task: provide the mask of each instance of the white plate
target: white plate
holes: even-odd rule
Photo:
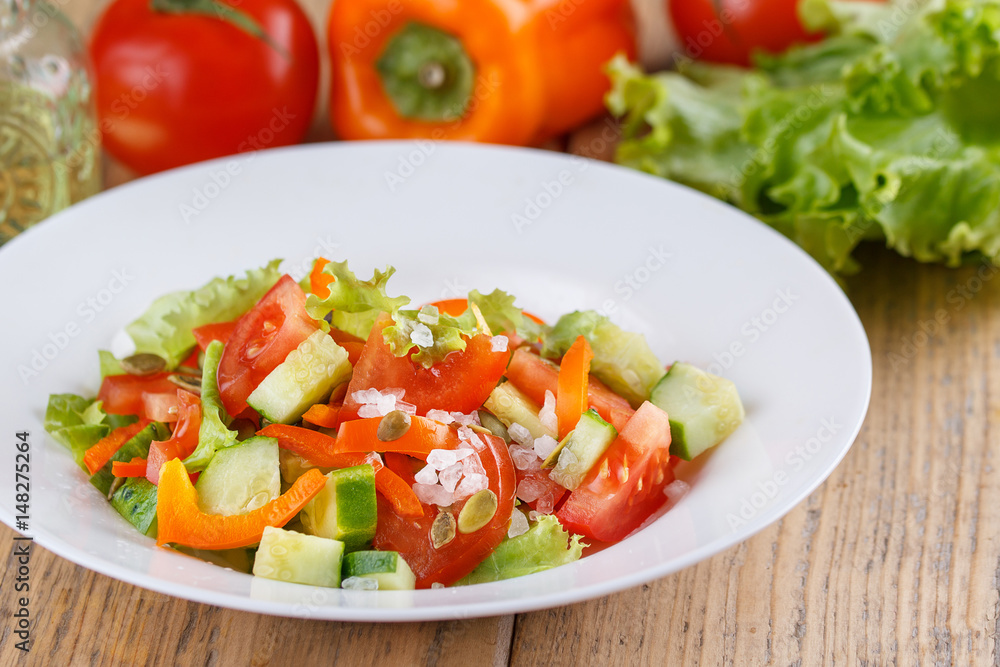
[[[397,143],[343,143],[278,150],[185,168],[119,187],[58,215],[0,249],[6,357],[0,399],[7,440],[0,463],[0,520],[14,524],[14,432],[31,433],[31,535],[44,547],[78,564],[142,587],[204,603],[271,614],[341,620],[411,621],[507,614],[573,603],[635,586],[692,565],[751,536],[789,511],[826,478],[849,449],[862,423],[870,397],[871,359],[865,332],[842,290],[807,255],[777,233],[727,205],[679,186],[628,170],[545,152],[481,146]],[[97,353],[157,296],[284,257],[291,273],[300,278],[317,255],[348,259],[359,275],[390,263],[399,269],[390,286],[419,302],[501,287],[517,295],[521,305],[549,319],[579,307],[612,310],[614,321],[645,334],[664,363],[683,358],[734,379],[747,406],[747,422],[702,462],[681,471],[693,489],[675,508],[628,540],[577,563],[519,579],[472,587],[399,593],[322,589],[255,579],[155,547],[116,514],[58,444],[43,432],[42,419],[48,393],[97,393]]]

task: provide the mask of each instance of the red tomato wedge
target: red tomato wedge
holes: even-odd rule
[[[166,423],[176,422],[179,418],[180,401],[175,390],[170,392],[157,393],[143,392],[142,396],[144,413],[148,419]]]
[[[289,353],[319,328],[318,323],[308,315],[305,309],[306,294],[290,276],[284,275],[251,310],[239,319],[224,349],[218,372],[218,384],[223,405],[230,415],[237,415],[247,408],[247,398],[266,376],[286,358]]]
[[[645,402],[629,420],[605,454],[588,474],[580,486],[571,493],[556,515],[562,524],[569,530],[600,541],[617,542],[637,528],[666,501],[663,488],[674,479],[673,466],[676,460],[670,457],[669,448],[671,440],[668,415],[650,402]]]
[[[212,341],[217,340],[223,343],[226,343],[235,329],[239,320],[235,320],[227,322],[222,322],[205,325],[196,328],[191,331],[194,336],[201,351],[204,352]]]
[[[493,518],[486,526],[470,534],[456,533],[455,538],[438,548],[434,548],[430,536],[431,527],[439,511],[437,507],[425,505],[424,517],[410,518],[401,516],[383,500],[379,498],[378,521],[374,543],[374,549],[398,551],[416,575],[416,588],[429,588],[433,582],[449,585],[459,580],[470,572],[499,545],[506,535],[514,505],[515,483],[515,471],[507,447],[502,439],[489,435],[481,435],[487,447],[477,454],[488,479],[488,488],[498,496],[498,508]],[[452,435],[448,448],[456,448],[461,444],[457,434],[449,429]],[[456,518],[464,505],[464,500],[452,506],[450,510]]]
[[[161,466],[166,462],[175,458],[182,459],[187,458],[197,448],[201,418],[200,398],[192,393],[178,389],[177,394],[179,401],[179,418],[170,438],[164,441],[155,441],[151,443],[147,457],[147,467],[146,476],[148,480],[154,484],[158,484]]]
[[[143,393],[169,393],[176,396],[177,385],[168,380],[169,373],[164,372],[146,376],[136,376],[127,374],[106,376],[102,382],[97,399],[103,402],[103,409],[106,413],[124,415],[137,415],[141,418],[145,417]]]
[[[507,378],[520,390],[539,405],[544,404],[546,390],[550,391],[558,398],[558,383],[559,367],[535,354],[523,349],[519,349],[515,351],[506,373]],[[588,401],[589,407],[593,408],[607,421],[621,431],[635,412],[626,399],[616,394],[596,378],[591,376],[589,380]]]
[[[391,316],[383,313],[376,322],[354,369],[342,415],[342,421],[356,418],[358,405],[350,399],[354,392],[372,388],[383,390],[389,388],[402,388],[406,392],[403,400],[416,406],[418,415],[424,415],[431,409],[469,413],[482,405],[501,378],[510,358],[510,352],[493,352],[490,336],[477,335],[468,340],[466,350],[453,352],[429,369],[411,361],[410,357],[396,357],[382,338],[382,330],[392,323]]]

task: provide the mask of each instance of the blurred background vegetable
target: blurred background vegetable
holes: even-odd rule
[[[251,150],[296,144],[305,138],[315,107],[319,74],[319,49],[310,21],[294,0],[241,0],[227,4],[217,0],[115,0],[96,21],[89,43],[96,79],[98,113],[106,151],[137,173],[146,174],[194,162]]]
[[[591,0],[579,5],[547,0],[535,4],[480,0],[464,0],[460,4],[443,0],[336,0],[328,22],[328,44],[333,67],[330,104],[332,125],[342,139],[415,138],[453,139],[527,145],[560,135],[601,112],[603,96],[610,86],[601,66],[616,53],[637,54],[631,9],[626,0]]]

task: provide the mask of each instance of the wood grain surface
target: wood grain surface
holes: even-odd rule
[[[0,664],[273,665],[292,664],[507,665],[631,665],[636,664],[773,665],[1000,665],[1000,480],[996,471],[1000,417],[1000,278],[1000,273],[978,266],[955,270],[919,265],[875,247],[862,251],[863,274],[849,281],[848,292],[869,334],[874,358],[874,388],[870,413],[855,445],[827,482],[779,522],[748,541],[698,565],[642,587],[586,603],[519,616],[455,622],[387,625],[334,623],[267,617],[183,601],[141,589],[80,568],[38,547],[32,553],[32,651],[27,655],[16,649],[10,618],[16,604],[13,531],[0,525]],[[83,27],[98,10],[95,0],[70,0],[63,9]],[[131,177],[113,163],[107,172],[109,186]],[[326,3],[304,2],[319,26]],[[644,0],[643,13],[655,12]]]

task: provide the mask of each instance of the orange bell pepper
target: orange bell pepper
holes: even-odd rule
[[[629,0],[589,0],[572,2],[565,0],[540,0],[537,6],[541,71],[546,100],[546,110],[539,133],[539,141],[566,133],[598,115],[604,110],[604,96],[611,89],[610,81],[603,68],[618,53],[625,53],[631,62],[638,56],[633,13]]]
[[[579,336],[563,357],[558,373],[558,389],[556,397],[556,410],[559,438],[563,438],[575,428],[582,415],[588,408],[589,369],[594,354],[588,342],[583,336]]]
[[[117,461],[112,461],[112,474],[116,477],[145,477],[147,468],[147,460],[139,457],[133,457],[129,462]]]
[[[88,449],[84,454],[83,460],[90,474],[93,475],[105,465],[118,451],[122,446],[146,427],[151,422],[147,420],[141,420],[133,424],[117,428]]]
[[[326,299],[332,293],[328,285],[336,280],[334,276],[324,273],[323,270],[330,261],[325,258],[321,257],[314,261],[313,269],[310,274],[310,291],[321,299]]]
[[[160,469],[157,503],[158,545],[173,543],[198,549],[217,550],[251,546],[260,541],[265,527],[281,527],[288,523],[304,506],[324,488],[327,480],[318,469],[309,470],[297,480],[288,491],[256,510],[243,514],[230,516],[205,514],[198,507],[196,491],[180,459],[170,459]]]
[[[448,426],[424,417],[412,416],[410,426],[404,435],[395,440],[387,442],[380,441],[376,436],[381,421],[380,417],[346,421],[341,424],[335,446],[337,452],[397,452],[423,459],[434,449],[457,449],[460,441],[456,432]]]
[[[332,64],[331,121],[340,139],[426,138],[524,145],[535,139],[545,111],[544,91],[536,38],[535,9],[525,0],[336,0],[328,19],[328,41]]]
[[[326,468],[343,468],[366,464],[373,465],[376,488],[393,506],[399,516],[423,516],[422,506],[412,488],[397,474],[384,466],[380,458],[369,450],[353,452],[335,452],[337,439],[308,429],[288,425],[272,424],[258,432],[259,435],[278,439],[280,447],[303,457],[311,464]]]
[[[331,92],[331,121],[338,135],[344,139],[424,138],[528,145],[565,132],[600,112],[610,83],[603,71],[604,64],[620,51],[634,59],[637,50],[629,0],[589,0],[582,2],[552,0],[336,0],[328,19],[328,42],[333,66]]]

